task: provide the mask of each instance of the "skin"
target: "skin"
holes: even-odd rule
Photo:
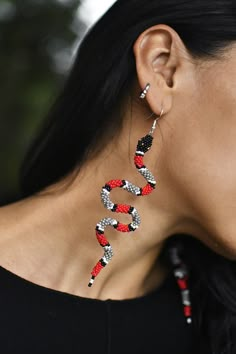
[[[236,200],[236,125],[234,121],[236,114],[236,50],[233,45],[218,59],[205,60],[193,59],[178,34],[168,26],[160,24],[149,28],[138,37],[133,48],[136,62],[137,76],[131,88],[132,101],[128,97],[124,105],[124,123],[118,139],[110,142],[102,153],[86,163],[74,181],[67,189],[59,188],[59,183],[48,188],[49,194],[42,193],[1,208],[0,213],[0,264],[6,268],[30,281],[40,285],[81,296],[103,300],[108,298],[115,299],[131,298],[143,295],[154,289],[162,282],[168,271],[159,264],[158,257],[164,242],[169,236],[178,233],[184,233],[198,239],[216,252],[230,259],[236,259],[236,236],[235,232]],[[151,150],[145,156],[145,163],[157,180],[157,187],[151,195],[138,198],[120,189],[112,191],[111,199],[119,203],[131,204],[137,208],[142,220],[140,228],[133,233],[123,235],[112,228],[106,228],[106,234],[113,247],[115,255],[110,263],[100,274],[91,289],[87,287],[91,269],[103,253],[95,238],[95,226],[100,219],[107,215],[126,223],[131,221],[128,215],[114,214],[104,209],[100,199],[100,190],[107,180],[119,178],[126,179],[140,186],[144,185],[145,181],[137,172],[133,164],[133,157],[138,139],[148,133],[153,122],[152,118],[147,119],[153,111],[158,116],[163,108],[164,114],[159,120]],[[138,96],[147,83],[152,84],[145,100],[141,101]],[[130,105],[132,105],[132,118],[130,114]]]

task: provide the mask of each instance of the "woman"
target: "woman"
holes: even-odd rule
[[[0,209],[0,270],[1,352],[8,353],[108,353],[193,353],[236,354],[236,287],[235,270],[236,248],[235,222],[236,202],[236,123],[236,69],[236,6],[233,0],[148,0],[118,0],[111,8],[89,31],[80,45],[75,62],[64,89],[25,159],[22,171],[22,199]]]

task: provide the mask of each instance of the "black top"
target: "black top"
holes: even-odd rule
[[[155,290],[144,296],[133,299],[119,300],[99,300],[86,298],[41,286],[23,278],[0,266],[0,353],[9,354],[81,354],[188,354],[193,353],[193,341],[192,326],[186,323],[181,302],[181,295],[173,275],[169,274],[162,284]]]

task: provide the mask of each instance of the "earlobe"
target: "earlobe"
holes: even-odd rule
[[[152,89],[149,94],[148,102],[154,112],[158,114],[164,105],[165,113],[171,109],[172,101],[172,89],[174,85],[174,77],[178,64],[178,55],[176,55],[174,30],[165,25],[157,25],[148,29],[141,34],[136,41],[133,48],[136,61],[137,78],[141,87],[145,87],[146,83],[150,82]]]

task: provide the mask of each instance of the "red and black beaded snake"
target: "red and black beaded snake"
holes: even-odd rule
[[[128,181],[119,179],[109,181],[102,187],[101,194],[101,199],[105,207],[113,212],[119,213],[130,214],[132,217],[132,222],[128,224],[121,223],[115,219],[107,217],[100,220],[100,221],[96,226],[96,236],[99,243],[102,247],[104,251],[104,255],[97,263],[94,267],[91,273],[92,276],[88,285],[90,287],[92,286],[95,279],[100,272],[109,262],[113,256],[113,252],[111,244],[108,241],[104,233],[106,226],[113,226],[117,231],[126,232],[134,231],[139,227],[141,220],[137,210],[132,206],[124,204],[114,204],[110,199],[110,192],[115,188],[119,187],[137,196],[145,196],[151,193],[155,189],[156,181],[154,177],[144,164],[143,161],[144,154],[151,148],[153,139],[152,135],[156,127],[156,119],[153,124],[151,131],[145,136],[139,140],[137,146],[134,158],[135,165],[139,173],[146,179],[147,183],[142,189]]]

